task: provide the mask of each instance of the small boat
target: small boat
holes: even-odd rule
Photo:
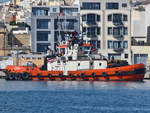
[[[42,67],[28,66],[7,66],[5,70],[4,71],[6,74],[6,80],[54,80],[58,81],[63,80],[71,80],[71,81],[75,80],[98,81],[102,80],[103,81],[142,81],[144,78],[145,72],[145,68],[144,64],[139,64],[129,65],[126,61],[122,60],[107,60],[105,56],[103,56],[100,54],[96,53],[95,49],[92,48],[91,44],[85,42],[81,39],[76,36],[77,33],[72,32],[74,33],[69,33],[69,37],[67,34],[67,37],[65,41],[61,41],[57,47],[57,54],[54,54],[52,50],[47,51],[50,54],[45,57],[44,65]]]

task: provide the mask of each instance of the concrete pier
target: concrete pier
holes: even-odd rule
[[[3,71],[0,71],[0,79],[4,79],[6,75],[5,74]]]

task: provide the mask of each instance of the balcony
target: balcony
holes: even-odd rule
[[[86,24],[90,26],[97,25],[97,22],[95,21],[87,21]]]
[[[123,22],[121,21],[113,21],[113,24],[116,26],[124,26]]]
[[[90,38],[96,38],[98,36],[95,34],[87,34],[87,37]]]
[[[123,40],[124,39],[124,35],[120,34],[115,35],[114,33],[113,37],[119,40]]]
[[[124,50],[124,48],[123,47],[117,47],[119,48],[114,48],[112,49],[116,52],[123,52]]]

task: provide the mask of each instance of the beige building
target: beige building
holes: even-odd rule
[[[27,66],[27,64],[30,64],[28,63],[33,64],[34,64],[38,67],[41,67],[44,63],[44,59],[45,55],[41,54],[18,54],[17,56],[17,54],[13,56],[13,59],[14,65],[23,66]]]
[[[80,4],[81,22],[81,26],[83,34],[86,34],[82,37],[84,37],[84,40],[88,40],[92,44],[94,48],[97,48],[99,53],[103,54],[103,55],[108,57],[108,59],[116,59],[127,60],[130,64],[131,62],[131,34],[130,30],[131,24],[130,25],[131,21],[130,14],[131,16],[130,1],[128,0],[111,0],[113,1],[107,0],[92,0],[94,1],[88,0],[80,0]]]
[[[148,4],[144,4],[146,5],[140,5],[132,8],[132,15],[131,20],[132,18],[131,27],[131,33],[132,41],[131,39],[132,44],[131,48],[132,52],[132,63],[136,64],[137,63],[144,63],[148,68],[150,65],[150,24],[149,20],[150,16],[149,9],[150,11],[150,5]],[[139,7],[143,7],[144,9],[145,10],[141,10],[141,8]]]

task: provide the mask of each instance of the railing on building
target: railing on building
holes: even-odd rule
[[[120,34],[115,35],[114,33],[113,37],[119,40],[120,40],[124,39],[124,35]]]
[[[113,21],[113,24],[116,26],[124,26],[124,23],[121,21]]]
[[[116,52],[123,52],[124,50],[124,48],[123,47],[117,47],[119,48],[114,48],[112,49]]]

